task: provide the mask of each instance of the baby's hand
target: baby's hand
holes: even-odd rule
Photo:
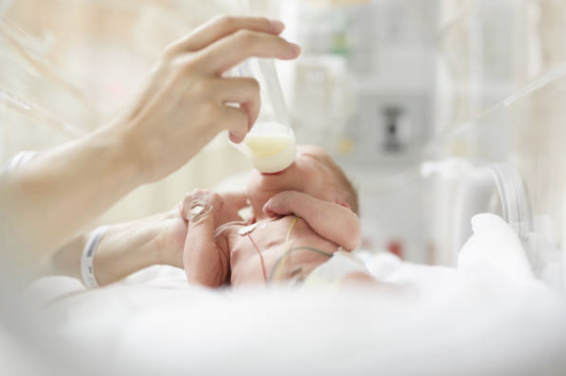
[[[267,201],[263,208],[263,212],[269,217],[272,218],[281,217],[289,215],[295,214],[292,208],[293,201],[297,199],[302,193],[294,191],[286,191],[275,195]]]
[[[185,199],[179,204],[179,212],[182,218],[188,221],[196,222],[208,214],[217,215],[220,213],[224,204],[224,199],[218,194],[214,192],[205,190],[195,190],[185,195]]]

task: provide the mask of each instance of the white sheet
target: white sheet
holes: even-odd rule
[[[368,261],[368,268],[381,280],[389,283],[395,288],[374,290],[313,290],[263,289],[240,291],[214,291],[186,285],[182,271],[166,267],[155,267],[133,276],[123,283],[98,290],[85,291],[77,281],[62,277],[43,279],[33,284],[30,293],[40,305],[54,339],[71,347],[76,354],[89,354],[85,359],[91,367],[102,367],[104,371],[152,374],[311,375],[315,374],[462,375],[561,375],[566,369],[566,362],[562,354],[566,348],[566,311],[563,300],[534,279],[522,259],[524,255],[514,235],[498,217],[488,216],[475,218],[475,235],[461,252],[459,269],[422,266],[404,263],[390,255],[379,255]]]

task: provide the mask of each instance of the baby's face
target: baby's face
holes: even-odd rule
[[[305,193],[319,199],[327,201],[335,201],[335,195],[336,177],[333,169],[333,165],[330,157],[322,148],[315,146],[298,146],[297,153],[294,163],[290,167],[283,171],[275,174],[265,174],[254,170],[248,184],[248,196],[256,215],[261,216],[263,205],[272,197],[278,193],[286,191],[296,191]]]

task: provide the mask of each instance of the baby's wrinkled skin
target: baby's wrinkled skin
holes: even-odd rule
[[[229,282],[234,286],[266,283],[258,250],[262,253],[267,277],[274,281],[305,278],[313,269],[328,259],[326,255],[304,250],[297,250],[290,253],[281,269],[275,264],[290,247],[310,247],[332,254],[341,248],[350,252],[359,246],[361,237],[361,227],[358,217],[351,208],[345,186],[340,179],[339,168],[322,149],[314,146],[301,146],[298,150],[295,162],[286,170],[277,174],[261,174],[255,170],[249,181],[246,193],[221,195],[215,192],[198,190],[187,194],[180,208],[181,214],[189,223],[183,258],[186,274],[189,282],[211,287],[219,287]],[[245,223],[238,215],[238,211],[249,205],[253,210],[253,218]],[[290,233],[288,245],[285,236],[296,218],[298,218]]]

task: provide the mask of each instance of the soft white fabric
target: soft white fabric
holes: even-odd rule
[[[370,290],[262,289],[235,291],[225,290],[215,291],[187,285],[181,270],[165,267],[154,267],[133,276],[122,283],[102,289],[88,291],[80,287],[80,282],[60,277],[39,280],[30,289],[30,296],[36,297],[54,342],[66,346],[74,358],[86,353],[87,366],[105,371],[147,374],[314,375],[365,374],[412,375],[563,375],[566,368],[564,353],[566,346],[566,310],[561,299],[532,277],[524,260],[518,240],[501,219],[483,215],[474,218],[474,235],[462,250],[458,269],[417,265],[403,262],[391,255],[378,255],[367,262],[368,270],[387,288]]]
[[[351,253],[342,251],[338,251],[326,262],[322,264],[313,270],[304,281],[304,287],[309,288],[327,286],[338,286],[345,276],[354,273],[364,273],[369,274],[369,272],[362,260]]]
[[[462,272],[495,276],[496,278],[519,282],[533,278],[533,273],[530,267],[526,254],[518,237],[511,227],[500,217],[496,215],[487,213],[473,216],[472,223],[473,235],[464,246],[458,257],[458,267]]]

